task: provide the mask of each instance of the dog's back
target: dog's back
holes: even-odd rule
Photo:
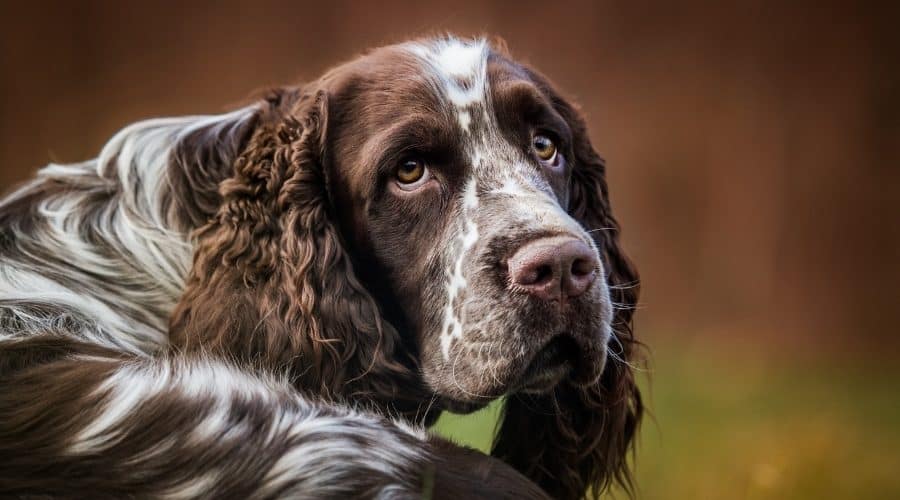
[[[180,146],[195,133],[214,134],[252,119],[253,110],[244,109],[229,115],[153,120],[133,124],[112,138],[96,159],[73,165],[50,165],[41,170],[35,179],[0,201],[0,338],[10,339],[50,333],[70,337],[135,354],[153,354],[165,347],[167,320],[180,295],[191,262],[190,225],[179,213],[179,201],[170,179]]]

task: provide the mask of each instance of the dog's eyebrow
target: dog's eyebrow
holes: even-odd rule
[[[448,154],[460,139],[458,132],[442,117],[426,115],[414,115],[394,123],[375,134],[366,143],[363,150],[363,157],[377,160],[379,169],[388,169],[394,166],[385,160],[397,160],[405,154]]]
[[[571,130],[564,118],[554,108],[551,100],[540,91],[532,82],[523,80],[511,80],[513,81],[500,82],[494,86],[494,93],[495,111],[502,122],[509,120],[514,121],[524,119],[531,125],[549,129],[557,134],[565,143],[570,143],[571,137]]]

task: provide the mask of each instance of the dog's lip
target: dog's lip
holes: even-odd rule
[[[605,349],[600,352],[590,346],[584,345],[571,335],[565,334],[559,334],[546,343],[533,357],[522,373],[519,378],[518,390],[528,392],[545,392],[551,389],[566,378],[578,386],[584,386],[596,383],[606,364],[606,354]]]
[[[578,387],[586,387],[597,383],[605,367],[607,360],[607,347],[592,343],[592,339],[567,332],[553,335],[529,358],[520,359],[516,373],[499,384],[488,389],[477,397],[467,393],[463,398],[457,391],[439,392],[445,409],[455,413],[469,413],[481,408],[494,399],[519,393],[539,395],[548,393],[560,384],[566,382]]]
[[[524,377],[523,382],[518,388],[518,392],[531,393],[543,393],[550,390],[561,382],[573,370],[573,363],[567,360],[562,363],[543,370],[528,377]]]
[[[581,362],[578,343],[570,336],[563,333],[554,337],[535,354],[519,378],[521,382],[520,389],[528,391],[552,388],[560,381],[574,371],[580,371]]]
[[[477,400],[473,401],[461,400],[445,396],[441,398],[441,405],[443,409],[456,414],[468,414],[479,410],[485,407],[492,399]]]

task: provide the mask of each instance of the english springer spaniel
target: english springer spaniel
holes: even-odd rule
[[[539,74],[483,40],[438,37],[381,48],[335,68],[310,84],[276,90],[259,103],[224,115],[148,120],[123,129],[89,162],[44,167],[35,179],[0,201],[0,496],[332,498],[575,498],[602,493],[611,483],[632,484],[627,458],[643,409],[630,362],[636,349],[630,322],[637,295],[637,274],[618,244],[619,226],[611,214],[603,162],[591,146],[582,116]],[[442,411],[471,412],[502,396],[507,401],[490,457],[455,445],[424,431]]]

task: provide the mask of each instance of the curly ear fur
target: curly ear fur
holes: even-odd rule
[[[357,280],[340,236],[332,222],[323,152],[328,113],[326,93],[288,94],[272,102],[249,144],[235,162],[233,175],[219,186],[223,202],[214,218],[196,232],[197,245],[188,284],[171,322],[172,343],[177,349],[211,351],[237,357],[269,369],[285,370],[294,376],[297,387],[324,396],[362,399],[402,413],[414,412],[420,397],[414,361],[402,351],[397,332],[382,319],[375,301]]]
[[[567,499],[583,498],[586,493],[596,497],[614,482],[633,494],[632,478],[627,461],[642,414],[643,406],[631,366],[638,343],[632,333],[632,316],[639,292],[637,271],[625,255],[618,241],[619,227],[610,210],[604,163],[591,146],[584,122],[576,110],[561,98],[556,98],[554,104],[569,124],[575,137],[574,160],[569,211],[591,234],[601,251],[615,312],[613,322],[614,338],[610,343],[607,364],[598,384],[581,388],[565,382],[550,394],[541,396],[513,395],[507,399],[502,422],[492,452],[538,483],[554,498]]]

